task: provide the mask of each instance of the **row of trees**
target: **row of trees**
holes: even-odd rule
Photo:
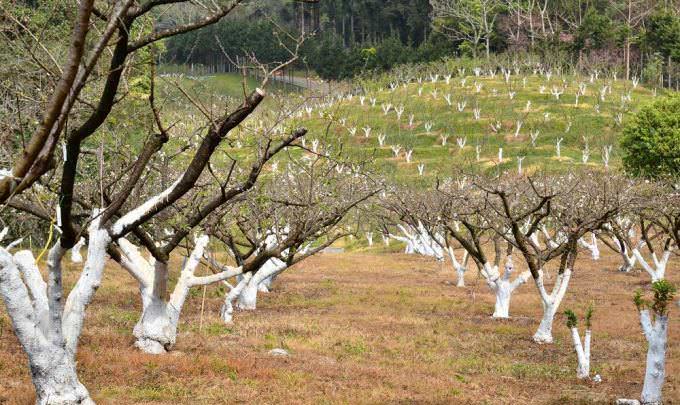
[[[638,263],[647,273],[653,283],[654,300],[645,301],[638,292],[634,301],[640,311],[640,319],[649,347],[642,403],[661,403],[664,377],[669,305],[672,301],[675,287],[665,280],[667,266],[672,255],[677,255],[680,244],[680,195],[674,182],[659,182],[639,181],[620,176],[586,172],[561,175],[539,175],[528,177],[506,174],[496,176],[456,175],[457,181],[440,182],[426,191],[400,187],[381,203],[389,215],[385,219],[386,223],[407,224],[401,228],[414,247],[413,251],[443,259],[442,252],[448,252],[453,267],[459,277],[460,287],[468,256],[496,298],[493,317],[506,318],[510,316],[510,305],[513,292],[528,280],[532,280],[540,299],[543,315],[532,340],[538,343],[552,343],[554,319],[568,290],[570,280],[579,273],[577,255],[585,249],[594,260],[599,260],[598,240],[621,256],[620,271],[628,272]],[[579,376],[586,378],[585,350],[579,360]],[[525,271],[517,275],[513,258],[520,258]],[[571,316],[570,328],[577,324]]]
[[[232,11],[239,2],[214,2],[180,25],[152,30],[148,17],[168,6],[166,1],[118,0],[105,5],[86,0],[78,3],[58,2],[48,5],[23,4],[3,14],[2,71],[0,202],[0,218],[6,226],[0,234],[0,294],[18,340],[26,354],[38,404],[92,404],[88,390],[78,381],[76,355],[87,311],[111,259],[132,276],[140,285],[141,305],[140,318],[133,331],[137,347],[146,352],[162,354],[174,345],[180,313],[191,287],[238,278],[226,298],[224,316],[226,320],[232,300],[238,297],[244,308],[254,308],[252,293],[262,280],[319,251],[345,233],[343,218],[382,188],[368,174],[360,162],[348,162],[332,144],[312,152],[298,142],[308,132],[303,128],[286,128],[282,123],[294,110],[280,109],[266,121],[248,120],[266,96],[265,86],[273,74],[297,58],[295,47],[279,65],[255,64],[264,73],[261,85],[238,102],[222,98],[209,106],[185,93],[191,111],[164,108],[156,93],[157,41],[214,24]],[[70,249],[78,271],[77,281],[70,289],[64,285],[62,263]],[[186,247],[187,254],[175,285],[170,287],[171,259]],[[286,168],[266,170],[272,160],[286,153]],[[212,252],[230,251],[233,261],[221,263]],[[69,17],[54,25],[49,13],[57,10]],[[201,262],[215,273],[200,274]],[[88,250],[84,261],[79,251],[85,244]],[[42,249],[33,249],[33,241],[42,243]]]

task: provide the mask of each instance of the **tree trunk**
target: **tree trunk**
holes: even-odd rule
[[[274,282],[278,274],[275,274],[271,276],[266,278],[260,283],[258,287],[259,291],[264,292],[270,292],[272,289],[273,282]]]
[[[662,405],[662,390],[665,379],[665,359],[667,339],[668,316],[657,316],[653,326],[647,309],[641,312],[641,321],[648,345],[646,368],[645,376],[641,398],[641,403],[651,405]]]
[[[543,281],[543,271],[539,270],[539,277],[534,280],[540,295],[543,308],[543,316],[538,328],[533,337],[534,342],[544,344],[553,343],[552,330],[554,316],[566,293],[571,275],[571,269],[565,269],[563,273],[558,274],[554,285],[551,294],[547,294]]]
[[[623,264],[617,269],[621,272],[627,273],[633,270],[634,267],[637,259],[634,255],[632,256],[628,256],[628,255],[624,250],[621,254],[621,255],[623,259]]]
[[[465,267],[461,266],[456,267],[457,278],[457,282],[456,287],[465,287],[465,281],[464,277],[465,273]]]
[[[233,322],[233,314],[234,310],[233,305],[233,301],[238,297],[239,297],[243,289],[248,283],[252,277],[252,273],[248,273],[243,275],[237,285],[232,288],[230,292],[226,295],[224,303],[221,309],[221,317],[225,323],[230,324]]]
[[[494,318],[509,318],[509,310],[512,293],[511,287],[509,282],[499,280],[495,289],[496,300],[495,303],[494,312],[492,316]]]
[[[671,250],[669,249],[664,250],[660,260],[654,252],[651,256],[652,262],[650,263],[644,258],[638,248],[633,248],[633,255],[650,276],[653,282],[660,280],[665,278],[665,273],[668,262],[671,254]]]
[[[154,354],[163,354],[170,350],[176,341],[177,323],[170,315],[168,305],[162,298],[150,291],[146,291],[142,288],[142,295],[143,311],[141,316],[134,328],[133,333],[136,339],[135,346],[145,353]]]
[[[141,317],[135,327],[133,333],[136,338],[135,346],[146,353],[155,354],[162,354],[170,350],[176,340],[178,324],[181,311],[191,288],[195,286],[205,285],[225,280],[239,273],[241,268],[225,269],[220,273],[207,276],[197,277],[194,273],[202,257],[209,240],[208,236],[202,235],[196,239],[194,249],[183,265],[179,278],[169,298],[167,298],[167,264],[156,260],[153,265],[142,257],[136,247],[123,238],[119,239],[119,245],[124,254],[122,263],[123,267],[135,277],[139,283],[143,309]]]
[[[583,345],[581,342],[580,336],[576,327],[571,328],[573,342],[577,357],[578,364],[576,373],[578,379],[584,379],[589,377],[590,361],[590,349],[591,331],[586,329]]]
[[[77,375],[75,362],[70,354],[62,347],[49,346],[40,349],[34,348],[29,355],[30,369],[33,383],[36,390],[36,405],[59,405],[94,404],[87,390],[80,382]]]
[[[483,266],[483,275],[486,279],[487,283],[495,294],[496,298],[494,310],[492,317],[497,318],[509,318],[509,310],[511,298],[513,293],[518,287],[526,282],[530,276],[529,272],[523,272],[512,281],[510,279],[514,269],[511,257],[507,257],[504,272],[502,276],[499,275],[496,266],[492,266],[488,263]]]
[[[36,389],[37,405],[52,405],[93,404],[86,388],[78,381],[75,357],[86,310],[101,282],[106,259],[106,248],[110,241],[108,231],[99,228],[98,211],[95,211],[89,230],[89,242],[87,258],[77,282],[64,302],[63,296],[61,262],[66,252],[58,240],[50,250],[47,262],[48,274],[47,283],[43,279],[35,259],[30,251],[24,250],[13,255],[0,246],[0,294],[12,323],[14,331],[28,358],[33,383]]]
[[[630,80],[630,51],[631,47],[630,40],[630,36],[626,35],[624,51],[625,67],[625,76],[626,80]]]
[[[177,324],[170,317],[167,299],[167,281],[168,277],[167,264],[157,260],[153,264],[141,257],[135,247],[122,238],[118,243],[132,262],[124,266],[138,279],[140,286],[140,292],[142,304],[142,314],[134,328],[133,333],[136,339],[135,346],[145,353],[154,354],[164,354],[175,344]],[[180,307],[176,312],[182,309]]]
[[[257,301],[258,283],[252,281],[252,278],[245,286],[238,297],[238,301],[237,305],[238,309],[243,310],[256,310]]]
[[[257,294],[259,286],[264,280],[277,275],[287,268],[286,263],[276,258],[271,258],[256,272],[243,288],[238,297],[237,308],[243,310],[255,310],[257,303]]]
[[[487,36],[485,40],[486,58],[487,62],[490,58],[490,39],[488,35]]]
[[[538,328],[536,332],[533,337],[534,341],[538,343],[553,343],[552,331],[552,327],[557,306],[556,305],[543,302],[543,316]]]

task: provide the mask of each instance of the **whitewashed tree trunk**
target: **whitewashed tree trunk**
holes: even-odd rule
[[[230,292],[225,296],[225,300],[223,305],[221,309],[221,317],[226,324],[231,324],[233,321],[233,315],[234,309],[233,302],[238,298],[241,293],[243,289],[248,283],[252,277],[252,273],[245,273],[234,287],[228,286],[231,287]]]
[[[144,259],[136,246],[124,239],[119,239],[119,245],[123,251],[122,266],[131,273],[139,283],[142,303],[142,314],[134,328],[133,333],[136,339],[135,346],[144,352],[151,354],[163,354],[170,350],[175,344],[179,319],[183,306],[190,289],[195,286],[204,285],[225,280],[241,273],[241,268],[224,267],[222,272],[207,276],[198,277],[194,275],[209,239],[205,234],[196,239],[195,247],[182,269],[178,280],[169,299],[166,298],[167,284],[167,264],[153,260]]]
[[[637,261],[637,257],[634,253],[628,254],[629,249],[625,249],[627,247],[617,240],[616,245],[618,248],[617,252],[619,253],[623,260],[623,264],[619,267],[619,271],[627,273],[633,270]]]
[[[161,354],[169,351],[176,341],[177,323],[179,312],[175,311],[177,316],[173,317],[171,311],[165,298],[167,282],[167,263],[156,262],[153,267],[152,274],[152,281],[147,285],[140,285],[140,291],[142,303],[142,314],[132,332],[136,339],[135,346],[143,352],[153,354]]]
[[[576,374],[578,379],[584,379],[589,377],[590,363],[591,330],[587,329],[585,332],[583,343],[582,343],[577,327],[570,328],[571,329],[574,346],[577,356],[577,360],[578,362]]]
[[[271,291],[273,283],[278,275],[278,272],[277,274],[273,274],[273,275],[264,279],[258,286],[258,290],[259,292],[268,293]]]
[[[497,318],[509,318],[509,312],[512,295],[515,290],[529,279],[530,275],[528,271],[522,273],[511,282],[510,278],[514,270],[514,268],[511,257],[506,260],[505,270],[502,276],[498,273],[497,266],[492,266],[487,263],[484,264],[482,274],[485,278],[489,287],[494,291],[496,300],[492,317]]]
[[[652,253],[651,257],[653,263],[651,264],[644,258],[638,248],[633,249],[633,254],[640,264],[648,273],[651,277],[653,282],[658,281],[665,278],[665,273],[667,265],[671,255],[671,249],[670,247],[664,251],[660,260],[657,256],[656,253]]]
[[[390,234],[389,237],[402,242],[405,243],[405,247],[404,252],[406,254],[414,254],[415,252],[414,248],[413,247],[413,242],[410,238],[404,237],[397,235]]]
[[[435,235],[435,239],[431,236],[421,221],[416,229],[410,226],[406,227],[400,224],[398,226],[404,236],[390,235],[393,238],[403,242],[406,244],[405,253],[410,255],[414,253],[433,257],[440,261],[444,258],[444,253],[441,247],[443,243],[443,237],[440,235]]]
[[[465,287],[465,280],[464,278],[467,267],[469,256],[468,252],[464,250],[463,256],[460,262],[457,259],[454,252],[452,247],[448,246],[447,250],[450,258],[455,271],[457,275],[457,281],[456,286],[460,288]]]
[[[595,234],[596,233],[591,233],[591,241],[587,242],[582,238],[578,241],[580,245],[590,251],[592,259],[596,261],[599,260],[600,256],[600,252],[598,247],[597,238]]]
[[[82,248],[86,243],[86,242],[85,238],[81,237],[77,243],[75,244],[71,250],[71,261],[74,263],[81,263],[83,262],[83,258],[80,252]]]
[[[257,298],[258,286],[266,279],[280,273],[286,269],[287,267],[286,263],[276,258],[271,258],[257,271],[243,288],[238,296],[237,308],[241,310],[255,310],[257,305]]]
[[[0,293],[12,322],[15,333],[28,357],[32,380],[36,390],[36,403],[42,405],[94,404],[86,388],[80,383],[77,375],[75,358],[86,309],[100,284],[106,260],[106,249],[111,239],[107,231],[99,228],[98,211],[95,211],[89,230],[90,241],[87,260],[77,282],[64,303],[61,279],[61,262],[66,252],[58,240],[48,253],[48,279],[44,281],[32,253],[26,250],[11,254],[5,248],[0,248]]]
[[[657,315],[655,320],[652,322],[649,310],[640,310],[640,318],[643,331],[648,344],[646,367],[645,377],[641,397],[641,404],[662,405],[662,390],[665,379],[665,360],[667,341],[668,319],[667,315],[661,316]]]
[[[539,277],[534,280],[539,291],[542,302],[543,310],[543,316],[538,328],[533,337],[534,341],[538,343],[553,343],[552,330],[554,316],[565,295],[571,276],[571,269],[566,269],[563,273],[557,275],[556,280],[551,293],[549,294],[546,292],[543,280],[543,271],[539,270]]]
[[[257,305],[257,291],[258,293],[257,285],[259,284],[253,282],[251,278],[251,281],[246,284],[241,291],[238,297],[237,308],[240,310],[255,310]]]
[[[621,255],[623,259],[623,264],[617,269],[621,272],[627,273],[633,270],[635,266],[637,260],[635,256],[630,256],[628,255],[624,252],[622,252]]]

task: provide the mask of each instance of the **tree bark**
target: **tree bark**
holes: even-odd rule
[[[585,333],[583,345],[577,328],[571,328],[573,344],[577,355],[577,359],[578,363],[577,368],[577,379],[584,379],[589,377],[590,363],[590,350],[591,332],[588,328]]]
[[[48,255],[48,282],[44,281],[32,253],[27,250],[12,255],[6,250],[0,247],[0,293],[12,322],[17,337],[27,355],[33,383],[36,390],[37,404],[50,405],[93,404],[87,390],[78,380],[75,357],[86,309],[100,284],[106,260],[106,249],[110,241],[107,231],[99,229],[99,220],[94,218],[89,229],[90,241],[87,258],[80,277],[65,302],[62,306],[61,262],[66,251],[57,240]]]
[[[526,271],[521,274],[511,282],[510,278],[514,269],[511,258],[508,258],[505,266],[505,270],[502,276],[498,274],[497,267],[486,263],[483,267],[482,273],[486,280],[488,285],[494,293],[496,298],[495,303],[494,312],[491,317],[504,319],[509,318],[509,312],[510,304],[513,292],[521,285],[525,283],[530,278],[530,272]]]
[[[256,272],[243,288],[238,297],[237,307],[241,310],[255,310],[257,305],[257,295],[259,286],[265,279],[278,274],[287,268],[286,263],[276,258],[271,258]]]
[[[660,405],[663,403],[662,398],[662,390],[665,379],[665,359],[667,340],[668,316],[657,316],[653,324],[648,310],[642,310],[640,313],[642,328],[648,343],[645,377],[641,397],[641,403],[648,405]]]
[[[548,344],[553,342],[552,331],[554,316],[566,292],[571,275],[571,269],[565,269],[563,273],[558,274],[552,291],[548,296],[543,283],[543,272],[540,271],[539,276],[535,281],[541,297],[543,309],[543,316],[538,328],[533,337],[534,342]]]

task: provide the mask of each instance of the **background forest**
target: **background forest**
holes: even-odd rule
[[[264,62],[280,60],[286,56],[278,45],[283,31],[315,34],[306,41],[298,68],[311,68],[324,79],[344,79],[361,73],[388,69],[398,64],[433,61],[448,56],[486,56],[508,55],[515,58],[530,54],[560,65],[618,70],[621,77],[642,76],[646,82],[659,82],[671,87],[677,87],[675,64],[680,61],[680,7],[677,1],[638,0],[408,0],[329,0],[316,3],[266,1],[251,3],[249,7],[206,29],[171,38],[167,43],[167,51],[163,57],[169,63],[207,65],[215,72],[231,69],[230,61],[251,52]],[[164,27],[180,23],[187,15],[179,8],[176,13],[163,15],[158,24]],[[214,52],[221,47],[225,52]],[[256,18],[265,15],[270,18]]]

